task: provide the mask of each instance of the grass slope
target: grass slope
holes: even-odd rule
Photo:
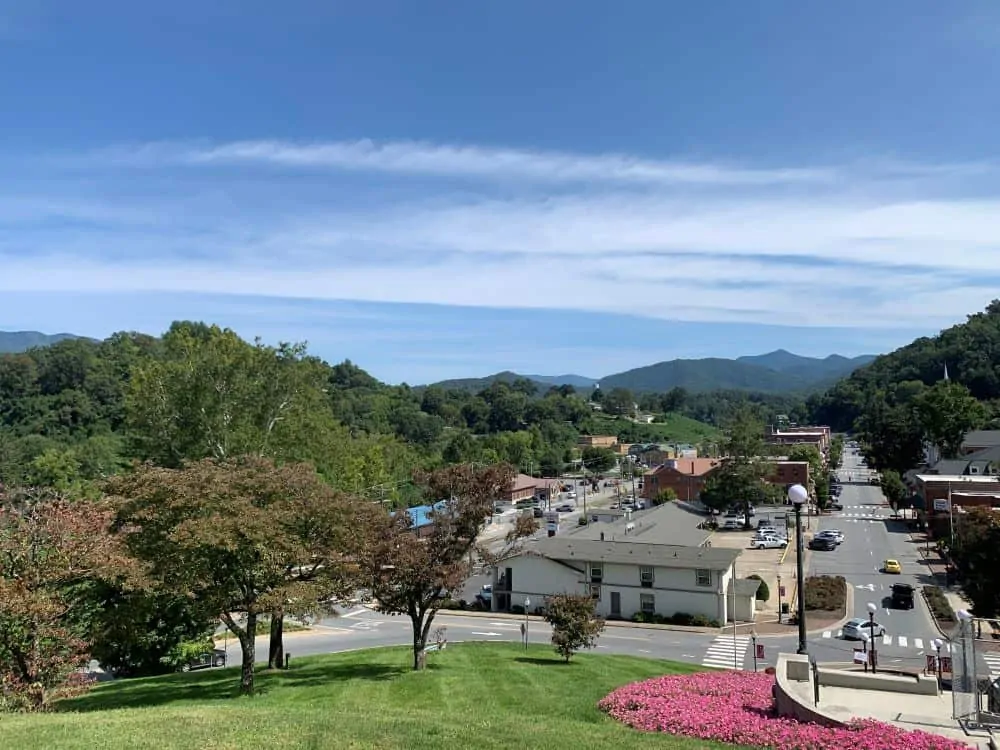
[[[705,441],[717,440],[722,433],[716,427],[676,413],[670,413],[663,415],[658,415],[655,423],[638,425],[638,429],[651,437],[650,442],[687,443],[695,445]],[[595,415],[600,433],[618,434],[620,428],[633,426],[635,424],[621,418],[615,418],[604,415]]]
[[[696,750],[732,747],[671,736],[637,733],[607,718],[595,708],[598,700],[616,686],[661,674],[697,671],[689,665],[630,657],[581,654],[566,666],[548,647],[534,646],[527,652],[512,644],[454,644],[444,652],[430,655],[428,671],[416,674],[408,670],[411,656],[407,648],[367,650],[296,660],[293,655],[291,671],[259,674],[260,695],[252,699],[235,698],[236,668],[104,684],[86,695],[62,702],[60,714],[5,716],[0,721],[0,746],[25,750],[163,750],[246,750],[269,747],[285,750],[361,748],[383,750],[457,750],[526,747],[535,750],[621,747]]]

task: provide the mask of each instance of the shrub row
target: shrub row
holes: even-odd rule
[[[846,579],[842,576],[827,576],[813,576],[806,578],[804,589],[804,602],[806,610],[815,611],[835,611],[844,607],[846,603]]]
[[[934,617],[940,624],[947,625],[956,623],[956,617],[953,609],[950,603],[947,599],[942,589],[936,586],[926,585],[922,589],[929,608]]]
[[[637,613],[632,616],[632,621],[637,623],[703,627],[720,627],[721,623],[718,620],[709,618],[701,614],[692,614],[681,612],[668,616],[656,614]]]

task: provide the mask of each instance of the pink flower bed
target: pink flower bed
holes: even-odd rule
[[[600,701],[599,708],[614,718],[638,730],[660,731],[682,736],[776,750],[965,750],[970,746],[941,736],[919,731],[909,731],[870,719],[858,720],[843,728],[834,728],[777,717],[772,696],[774,677],[763,673],[741,672],[712,672],[655,678],[621,687]]]

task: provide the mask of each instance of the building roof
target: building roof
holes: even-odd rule
[[[447,504],[447,500],[443,500],[436,503],[432,506],[426,505],[417,506],[409,508],[406,511],[409,516],[412,528],[419,528],[430,525],[434,522],[430,515],[435,511],[443,510]]]
[[[966,434],[962,444],[963,447],[987,447],[1000,446],[1000,430],[979,430],[973,431]]]
[[[681,474],[693,476],[703,476],[721,464],[721,460],[712,458],[678,458],[674,459],[670,459],[656,469],[656,471],[667,470],[672,470]]]
[[[545,486],[545,480],[538,479],[530,476],[519,473],[515,478],[511,486],[508,491],[513,492],[536,488],[539,485]]]
[[[727,593],[732,595],[735,589],[736,596],[755,596],[762,581],[755,579],[747,579],[749,578],[737,579],[734,577],[730,578]]]
[[[937,474],[917,474],[916,479],[925,484],[931,482],[938,483],[967,484],[993,484],[1000,485],[1000,476],[990,475]]]
[[[712,533],[696,527],[704,520],[703,516],[689,512],[670,502],[649,510],[631,513],[626,518],[624,514],[616,520],[605,522],[592,522],[586,525],[572,527],[565,533],[575,539],[600,540],[603,533],[605,541],[625,541],[638,543],[689,546],[696,546],[703,543]]]
[[[603,541],[588,539],[580,539],[570,536],[557,536],[541,540],[534,548],[535,553],[550,559],[564,561],[600,562],[614,564],[629,564],[688,569],[728,570],[743,551],[738,549],[693,547],[635,542],[613,541]]]

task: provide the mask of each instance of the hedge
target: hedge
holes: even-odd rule
[[[766,602],[769,600],[770,592],[766,582],[757,574],[752,574],[747,576],[746,578],[761,581],[756,593],[755,597],[757,601]]]
[[[842,576],[827,576],[813,576],[806,578],[804,589],[804,604],[806,610],[836,611],[844,607],[846,603],[846,579]]]
[[[953,609],[942,589],[936,586],[926,585],[922,589],[929,608],[935,619],[942,624],[954,624],[957,620]]]

